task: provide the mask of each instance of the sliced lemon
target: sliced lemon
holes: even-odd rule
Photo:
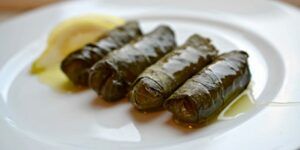
[[[56,64],[37,74],[36,74],[40,82],[50,87],[55,90],[60,92],[75,93],[80,92],[84,90],[84,88],[76,86],[68,79],[60,69],[60,65],[58,64]]]
[[[31,68],[31,73],[39,73],[61,62],[63,58],[67,56],[70,53],[78,49],[83,47],[85,44],[99,40],[99,38],[103,37],[107,31],[114,28],[119,25],[123,24],[125,22],[123,19],[111,16],[91,14],[88,15],[78,16],[66,20],[60,23],[53,29],[48,38],[47,47],[40,57],[35,60]]]

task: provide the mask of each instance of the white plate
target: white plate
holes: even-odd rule
[[[300,130],[298,129],[300,124],[300,86],[299,82],[300,72],[298,68],[300,52],[300,13],[293,7],[274,1],[228,1],[224,2],[190,1],[186,2],[178,0],[170,2],[156,0],[149,2],[134,0],[124,1],[105,0],[84,2],[80,1],[64,2],[30,12],[0,25],[0,95],[0,149],[10,150],[71,149],[182,149],[190,148],[225,149],[241,148],[246,149],[275,149],[294,149],[299,147]],[[191,131],[182,129],[170,122],[170,114],[166,112],[161,112],[146,114],[139,113],[126,102],[122,102],[112,105],[108,105],[104,103],[94,104],[95,94],[91,91],[87,91],[77,94],[60,93],[39,82],[35,76],[31,76],[28,72],[31,63],[42,51],[45,46],[46,37],[51,28],[61,20],[77,15],[93,12],[114,15],[126,18],[140,20],[143,31],[149,31],[159,24],[163,23],[169,25],[176,31],[177,39],[180,43],[194,32],[210,37],[221,52],[237,49],[246,50],[250,56],[250,67],[253,77],[253,93],[257,103],[256,107],[249,112],[236,119],[225,121],[219,121],[200,129]],[[275,104],[274,102],[287,104]],[[274,104],[269,104],[272,100]]]

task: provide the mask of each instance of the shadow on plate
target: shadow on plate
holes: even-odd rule
[[[133,107],[130,107],[129,112],[133,119],[138,122],[141,123],[146,123],[155,119],[161,116],[162,116],[163,112],[164,113],[166,112],[162,109],[154,111],[144,112],[146,111],[140,111]]]
[[[99,97],[97,97],[91,101],[91,106],[97,108],[110,108],[115,107],[120,104],[128,103],[128,99],[125,98],[115,102],[108,102],[102,99],[100,95]]]
[[[168,119],[165,123],[167,125],[177,130],[178,131],[179,131],[184,134],[188,134],[195,133],[193,132],[200,130],[203,126],[204,128],[205,124],[203,124],[196,126],[191,126],[187,124],[182,123],[178,121],[172,117]]]

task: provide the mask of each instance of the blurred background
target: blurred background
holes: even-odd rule
[[[4,21],[19,14],[23,13],[32,9],[43,6],[60,1],[61,0],[0,0],[0,22]]]
[[[2,22],[17,15],[21,14],[32,9],[44,6],[61,1],[64,1],[62,0],[0,0],[0,22]],[[286,3],[288,3],[297,7],[300,9],[300,0],[280,0]]]

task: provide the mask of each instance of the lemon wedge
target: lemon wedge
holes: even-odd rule
[[[41,56],[34,61],[31,68],[31,73],[39,73],[44,71],[61,62],[63,58],[67,56],[70,53],[81,48],[88,43],[97,41],[100,38],[104,36],[107,31],[112,29],[120,25],[124,24],[125,21],[122,19],[117,17],[102,15],[91,14],[87,15],[84,15],[71,18],[64,21],[60,23],[53,29],[48,38],[47,47],[41,55]]]
[[[78,86],[75,86],[64,74],[60,69],[60,65],[58,64],[56,64],[37,74],[36,74],[40,82],[48,86],[57,91],[65,93],[77,93],[85,90],[86,89]]]

